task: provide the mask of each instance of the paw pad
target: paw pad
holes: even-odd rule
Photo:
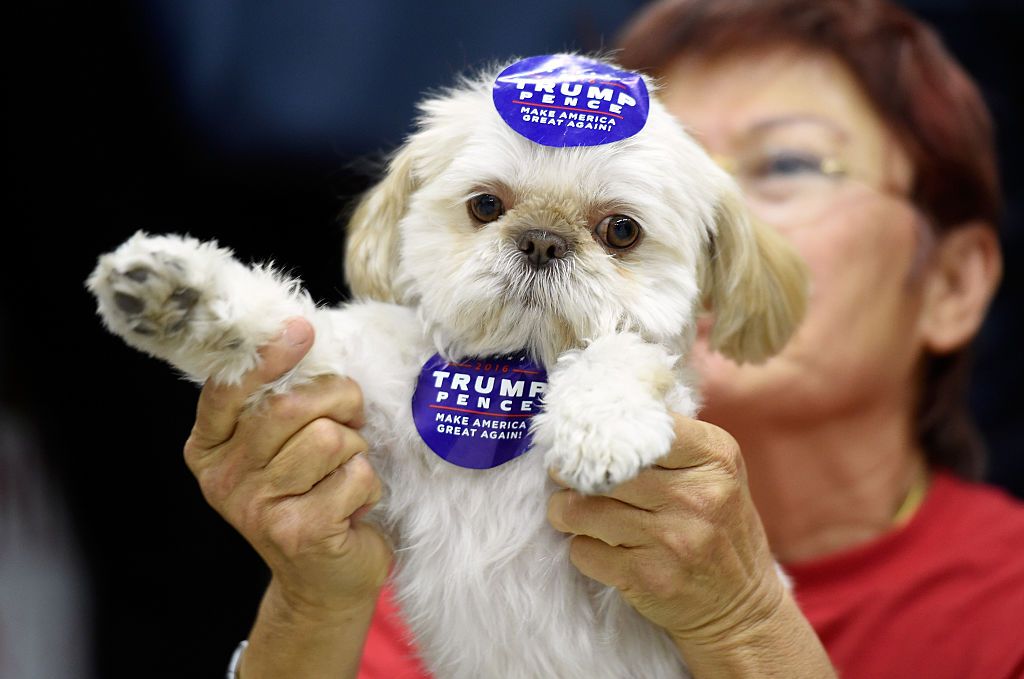
[[[185,267],[174,259],[157,253],[136,253],[123,258],[128,261],[111,261],[104,274],[95,284],[97,294],[108,301],[106,314],[129,328],[132,333],[145,337],[163,337],[177,335],[186,329],[201,298],[200,290],[185,284]]]
[[[114,294],[115,303],[120,310],[131,316],[139,315],[145,308],[145,304],[141,299],[119,291]]]

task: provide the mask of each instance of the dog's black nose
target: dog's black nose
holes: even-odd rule
[[[517,240],[517,246],[520,251],[534,269],[540,269],[546,266],[550,260],[564,258],[569,250],[568,245],[565,239],[553,233],[538,229],[531,229],[522,233]]]

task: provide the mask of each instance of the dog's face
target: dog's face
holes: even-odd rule
[[[634,136],[608,144],[564,148],[538,145],[511,129],[498,114],[491,97],[492,78],[483,78],[422,104],[419,129],[392,160],[387,177],[364,197],[350,224],[346,266],[352,290],[359,295],[416,305],[441,350],[452,356],[489,355],[527,349],[544,363],[596,336],[618,330],[634,331],[651,341],[687,351],[701,304],[710,302],[717,319],[712,342],[737,359],[760,360],[781,348],[803,311],[804,282],[801,265],[777,237],[748,223],[736,187],[658,103],[652,100],[646,126]]]

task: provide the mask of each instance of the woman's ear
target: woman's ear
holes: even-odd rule
[[[346,235],[345,260],[345,274],[353,296],[391,302],[398,301],[394,281],[399,255],[399,222],[406,212],[409,196],[417,189],[414,174],[413,142],[410,141],[393,156],[388,164],[385,177],[361,198],[348,224]]]
[[[942,236],[935,248],[926,276],[920,328],[926,348],[937,354],[949,353],[969,343],[979,329],[1002,274],[1002,260],[997,233],[988,223],[973,222],[954,229]]]
[[[705,305],[710,307],[715,319],[710,337],[710,347],[737,362],[761,362],[780,351],[802,319],[806,308],[808,289],[808,275],[803,262],[782,236],[768,226],[751,221],[736,186],[727,186],[718,205],[714,232],[711,236],[707,260],[701,279]]]

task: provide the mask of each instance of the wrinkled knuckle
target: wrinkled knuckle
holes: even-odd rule
[[[344,466],[345,472],[358,487],[371,487],[376,477],[376,473],[369,461],[362,455],[357,455],[346,462]]]
[[[307,435],[311,446],[318,452],[329,453],[339,450],[343,447],[345,435],[341,425],[327,418],[319,418],[307,425]]]
[[[262,504],[251,497],[239,502],[225,502],[220,513],[244,536],[250,539],[258,538],[264,532],[264,513]]]
[[[368,502],[372,505],[380,501],[383,493],[383,484],[379,476],[374,472],[371,481],[370,490],[368,498]]]
[[[291,506],[279,505],[271,516],[260,518],[265,524],[261,532],[275,549],[286,556],[293,557],[299,554],[302,550],[303,539],[302,528],[302,518]]]
[[[207,450],[197,439],[194,429],[183,446],[183,454],[184,460],[187,466],[193,474],[197,474],[201,458],[203,457]]]
[[[343,377],[342,379],[347,393],[352,400],[354,404],[361,408],[364,402],[364,397],[362,389],[359,383],[350,377]]]
[[[213,474],[208,468],[204,470],[198,470],[194,471],[201,493],[209,505],[216,506],[217,495],[215,492],[216,484],[211,478]]]
[[[219,511],[224,505],[226,500],[231,494],[236,484],[233,479],[221,465],[214,467],[209,467],[198,472],[196,476],[203,496],[210,505]]]
[[[740,448],[739,444],[733,435],[726,430],[721,428],[716,428],[716,434],[722,448],[733,454],[738,455]]]
[[[278,522],[273,522],[266,527],[262,533],[265,537],[266,542],[273,547],[274,550],[287,557],[292,558],[300,552],[299,540],[295,533],[294,528],[289,524]]]
[[[259,481],[259,494],[264,497],[273,498],[294,494],[297,490],[293,471],[289,469],[276,466],[270,466],[264,471]]]
[[[653,517],[658,517],[663,513],[675,513],[681,508],[685,508],[693,505],[693,491],[692,484],[686,475],[676,474],[663,485],[661,491],[663,497],[652,510]]]
[[[721,430],[721,458],[731,470],[737,471],[741,465],[742,459],[741,450],[738,442],[733,436],[724,430]]]
[[[720,462],[720,468],[727,478],[731,480],[740,480],[744,475],[742,458],[739,454],[723,456]]]
[[[716,428],[709,436],[710,440],[708,444],[712,459],[716,467],[731,477],[738,477],[742,468],[742,456],[740,446],[734,437],[725,430]]]
[[[350,459],[369,450],[369,446],[365,439],[356,431],[344,425],[339,425],[339,432],[341,436],[341,449],[345,459]]]
[[[673,556],[679,559],[684,560],[688,559],[692,552],[693,546],[692,541],[687,533],[673,525],[664,525],[659,527],[656,537],[659,544],[663,545]]]
[[[297,390],[283,394],[279,394],[274,396],[269,399],[269,413],[272,418],[287,421],[296,420],[304,414],[308,406],[304,397]]]
[[[657,512],[641,512],[638,516],[639,521],[638,528],[639,535],[643,536],[650,541],[657,541],[661,524],[661,515]]]
[[[707,558],[714,550],[714,543],[717,533],[716,527],[712,522],[700,521],[690,525],[685,536],[677,544],[677,555],[689,562]]]
[[[680,592],[680,574],[670,568],[659,566],[650,566],[644,569],[641,577],[644,589],[657,600],[666,601],[676,598]]]
[[[339,386],[345,400],[346,406],[354,417],[362,416],[364,409],[364,396],[361,386],[354,380],[347,377],[343,377]]]
[[[702,506],[708,515],[717,516],[735,506],[739,496],[739,486],[732,477],[712,482],[705,485],[699,492]]]

